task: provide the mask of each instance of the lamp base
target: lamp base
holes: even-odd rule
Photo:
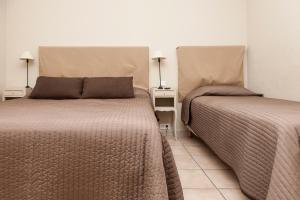
[[[27,85],[25,88],[31,88],[31,87]]]
[[[163,89],[163,87],[161,86],[159,86],[158,89]]]

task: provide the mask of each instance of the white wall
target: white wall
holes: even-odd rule
[[[175,48],[179,45],[216,44],[244,44],[246,40],[246,0],[151,0],[145,1],[135,0],[33,0],[9,0],[7,12],[7,85],[15,84],[24,85],[25,81],[25,66],[17,59],[23,50],[31,50],[36,57],[38,45],[149,45],[151,50],[162,49],[167,55],[168,59],[162,69],[163,77],[172,86],[177,86],[177,69]],[[156,68],[151,68],[151,85],[158,85],[158,78]],[[31,85],[35,82],[38,68],[34,66],[31,73]]]
[[[264,93],[267,97],[271,97],[294,100],[300,100],[300,0],[249,0],[247,4],[248,8],[248,84],[250,88],[256,91]]]
[[[0,97],[4,87],[5,81],[5,42],[6,24],[6,0],[0,0]]]
[[[180,45],[221,45],[246,44],[246,0],[139,0],[25,0],[8,0],[7,5],[7,32],[6,65],[7,85],[25,85],[26,77],[25,65],[18,58],[23,50],[30,50],[37,57],[38,46],[43,45],[91,46],[108,45],[146,45],[150,47],[151,52],[161,48],[168,58],[162,67],[162,79],[167,81],[170,86],[177,87],[177,70],[176,47]],[[150,83],[153,87],[158,85],[158,71],[156,63],[151,63],[150,74]],[[30,83],[32,87],[38,74],[37,60],[30,70]]]

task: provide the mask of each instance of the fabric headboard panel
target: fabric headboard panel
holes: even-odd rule
[[[149,88],[149,47],[39,47],[39,72],[40,76],[61,77],[101,77],[134,76],[134,86],[137,87],[147,89]]]
[[[181,101],[188,93],[197,88],[201,86],[212,85],[231,85],[242,86],[244,85],[243,68],[243,63],[245,50],[245,46],[198,46],[190,47],[186,46],[182,46],[177,48],[177,54],[179,69],[179,100]]]

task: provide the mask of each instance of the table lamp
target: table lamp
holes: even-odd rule
[[[161,51],[157,51],[155,52],[154,53],[152,59],[153,60],[157,60],[159,64],[159,76],[160,84],[158,88],[159,89],[163,89],[162,85],[161,84],[161,67],[160,69],[161,60],[167,59],[166,58]]]
[[[33,57],[29,51],[24,51],[26,52],[23,52],[20,58],[20,60],[26,60],[27,66],[27,83],[26,88],[30,88],[29,84],[28,83],[28,68],[29,62],[34,60],[34,59]]]

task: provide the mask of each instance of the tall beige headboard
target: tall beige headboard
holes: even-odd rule
[[[243,63],[245,50],[245,46],[182,46],[177,48],[177,54],[179,69],[179,99],[180,101],[190,92],[198,87],[208,85],[233,85],[242,86],[244,85],[243,68]]]
[[[134,86],[146,89],[149,88],[149,47],[39,47],[39,70],[40,76],[61,77],[106,77],[129,76],[134,76]]]

